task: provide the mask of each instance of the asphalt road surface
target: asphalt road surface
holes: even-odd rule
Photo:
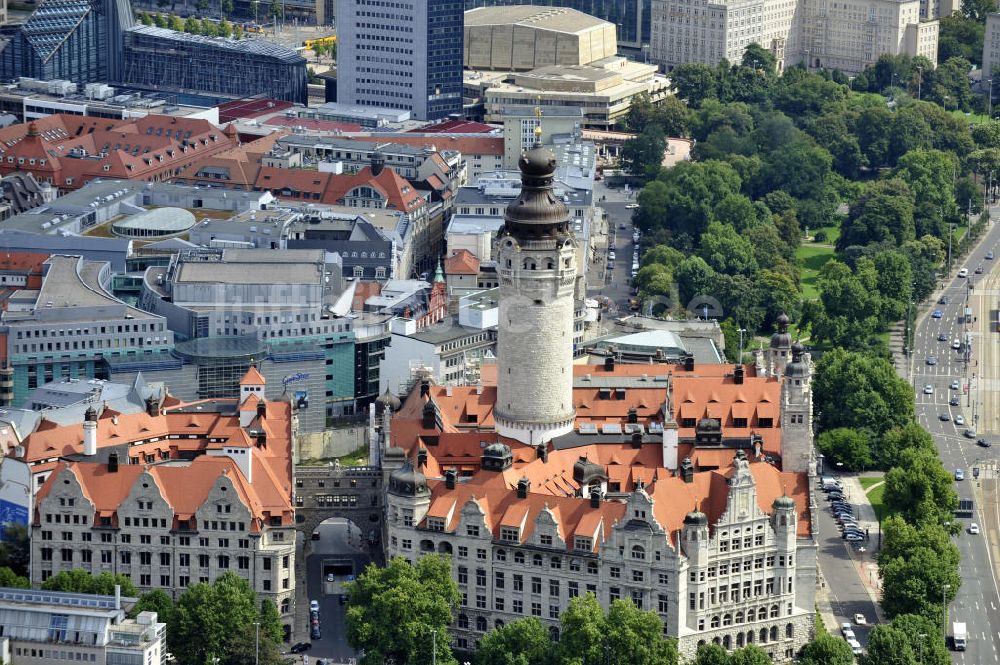
[[[606,276],[604,285],[588,289],[588,297],[605,296],[611,298],[617,306],[620,316],[629,313],[628,301],[631,296],[631,269],[635,246],[633,242],[633,228],[631,222],[632,210],[625,207],[635,202],[626,200],[620,190],[605,190],[609,199],[598,203],[608,213],[608,233],[613,235],[615,250],[615,267]],[[610,200],[613,196],[619,200]],[[624,229],[620,228],[624,224]]]
[[[954,601],[949,607],[947,633],[950,639],[952,621],[966,621],[969,635],[968,648],[963,652],[952,652],[954,661],[963,664],[994,664],[999,663],[997,645],[1000,640],[1000,594],[997,582],[995,549],[1000,540],[1000,517],[997,505],[996,480],[981,472],[1000,454],[1000,383],[1000,334],[990,330],[990,310],[996,309],[1000,291],[1000,271],[995,260],[984,259],[988,251],[1000,252],[1000,224],[993,222],[983,240],[966,261],[970,277],[952,279],[944,291],[949,303],[932,305],[929,310],[940,309],[941,318],[926,313],[916,326],[910,366],[918,420],[934,435],[945,469],[964,471],[966,480],[956,482],[959,498],[976,500],[974,518],[960,519],[964,530],[956,539],[962,558],[960,569],[962,584]],[[975,439],[963,437],[964,429],[975,428],[979,419],[978,434],[998,444],[988,449],[977,446]],[[951,348],[954,339],[971,341],[971,348],[956,350]],[[982,527],[982,535],[969,535],[967,526],[974,521]],[[974,323],[965,323],[965,307],[973,309]],[[971,425],[956,426],[954,420],[959,414]],[[973,467],[981,470],[980,480],[972,479]],[[959,382],[959,390],[950,389],[954,380]],[[974,272],[980,264],[985,272],[980,275]],[[931,385],[932,394],[923,393],[926,385]],[[948,403],[957,396],[958,406]],[[928,364],[928,358],[936,359],[936,364]],[[994,220],[1000,210],[993,209]]]
[[[307,653],[310,665],[321,659],[339,663],[346,663],[357,656],[347,642],[345,631],[345,617],[346,605],[340,604],[341,584],[361,572],[371,559],[362,546],[363,534],[357,526],[344,519],[334,518],[321,524],[317,530],[320,536],[319,540],[311,540],[312,552],[306,557],[308,594],[310,600],[318,600],[320,607],[321,638],[308,640],[314,645]],[[329,575],[333,575],[332,581],[327,581]]]

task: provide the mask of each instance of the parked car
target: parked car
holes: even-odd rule
[[[304,653],[312,648],[312,644],[307,642],[301,642],[292,646],[290,650],[291,653],[296,654]]]
[[[618,228],[621,230],[626,230],[627,228],[626,224],[622,223],[620,223]]]
[[[310,632],[310,639],[317,640],[321,639],[321,631],[319,625],[313,625]]]
[[[856,613],[853,618],[855,624],[860,625],[866,625],[867,623],[866,617],[860,613]]]
[[[616,255],[614,250],[609,250],[608,255],[608,259],[612,261],[616,259]]]
[[[950,421],[950,415],[947,413],[941,413],[939,416],[939,420],[943,422],[947,422]]]
[[[319,610],[319,604],[317,600],[311,600],[310,603],[310,611],[313,611],[318,612]]]
[[[639,204],[635,203],[630,203],[625,205],[626,210],[627,209],[635,209],[639,208]]]
[[[864,541],[864,536],[856,533],[844,534],[843,539],[852,542]]]
[[[926,384],[922,392],[926,395],[930,395],[934,393],[933,386],[930,384]]]
[[[841,629],[846,638],[846,633],[850,632],[853,633],[853,626],[850,622],[846,622],[841,624]]]
[[[847,641],[851,649],[853,655],[858,656],[863,653],[863,649],[860,643],[855,639]]]
[[[980,535],[980,529],[977,523],[971,523],[968,529],[968,533],[972,535]]]
[[[849,641],[857,638],[852,628],[846,628],[843,632],[844,639]]]

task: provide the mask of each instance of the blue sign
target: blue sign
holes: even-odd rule
[[[28,524],[28,510],[26,506],[19,505],[5,500],[0,500],[0,541],[5,540],[5,533],[7,524],[19,524],[25,526]]]
[[[292,375],[284,377],[282,380],[283,385],[287,385],[291,383],[307,379],[311,376],[307,373],[297,373]]]

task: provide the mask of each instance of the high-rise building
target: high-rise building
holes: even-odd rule
[[[463,25],[464,7],[460,0],[412,0],[396,3],[390,8],[378,0],[337,0],[338,59],[337,102],[410,111],[414,119],[427,120],[439,119],[462,110]]]
[[[1000,13],[991,13],[987,15],[984,39],[982,58],[982,70],[984,83],[993,78],[994,69],[1000,64]]]

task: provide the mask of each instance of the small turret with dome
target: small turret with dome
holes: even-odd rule
[[[394,413],[398,412],[402,405],[401,400],[397,397],[386,387],[386,391],[375,400],[376,409],[376,413],[380,415],[385,412],[387,407]]]
[[[800,378],[807,376],[809,372],[808,366],[804,360],[805,347],[800,341],[796,340],[791,348],[791,354],[792,358],[791,362],[786,365],[785,370],[785,375],[789,377]]]
[[[792,336],[789,331],[790,319],[785,313],[781,313],[776,319],[776,323],[778,328],[771,338],[768,351],[769,363],[772,372],[778,375],[783,374],[789,358],[792,341]]]
[[[536,127],[536,140],[531,149],[522,154],[518,162],[523,186],[517,199],[506,207],[504,232],[523,239],[542,237],[561,236],[569,236],[569,211],[563,202],[555,195],[553,188],[556,165],[556,157],[550,149],[540,143],[540,127]]]
[[[389,492],[398,496],[415,496],[429,494],[426,478],[423,473],[417,470],[409,460],[402,467],[392,472],[389,477]]]

